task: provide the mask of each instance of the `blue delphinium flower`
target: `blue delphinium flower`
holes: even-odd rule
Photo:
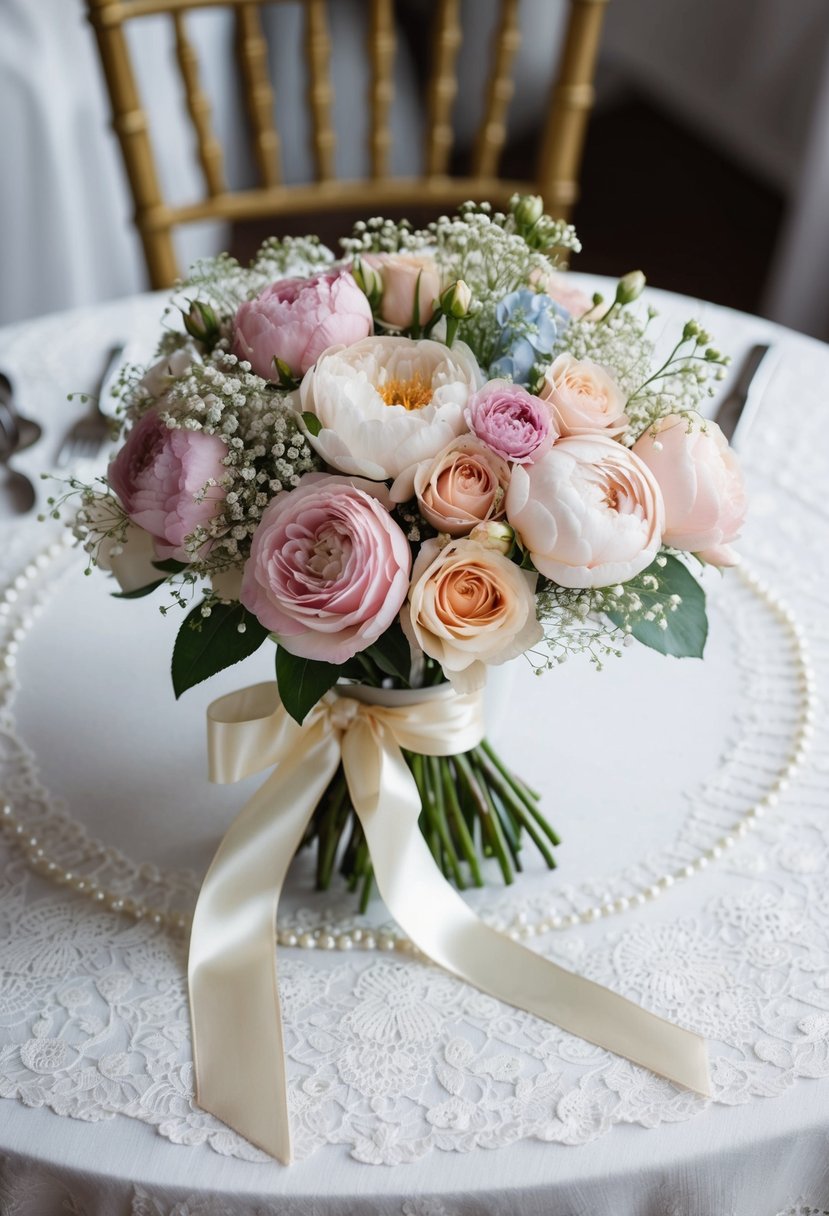
[[[509,293],[499,303],[496,309],[496,319],[502,330],[488,374],[493,378],[508,378],[518,384],[527,386],[534,363],[552,354],[557,339],[570,322],[570,314],[549,296],[525,288]]]

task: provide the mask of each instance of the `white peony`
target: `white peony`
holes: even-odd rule
[[[413,470],[418,463],[432,457],[466,430],[463,411],[468,399],[482,384],[482,374],[469,348],[457,341],[451,348],[431,340],[415,341],[404,337],[372,336],[347,347],[331,347],[305,375],[300,388],[299,410],[315,415],[322,427],[317,435],[308,432],[309,441],[330,467],[347,474],[378,480],[398,477],[405,470]],[[405,497],[411,496],[412,487],[408,485]]]

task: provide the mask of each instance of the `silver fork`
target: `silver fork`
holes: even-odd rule
[[[121,363],[124,350],[124,344],[117,344],[108,351],[103,371],[95,390],[90,395],[93,405],[90,411],[75,422],[64,437],[55,462],[57,468],[64,468],[79,460],[94,458],[112,433],[113,423],[112,417],[104,413],[101,407],[105,392]]]

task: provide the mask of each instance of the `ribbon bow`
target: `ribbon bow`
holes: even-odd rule
[[[326,695],[299,727],[280,703],[276,684],[264,682],[217,699],[208,709],[210,778],[216,782],[234,782],[275,765],[274,770],[246,804],[222,840],[202,885],[194,915],[188,967],[197,1103],[284,1163],[292,1159],[285,1065],[276,965],[276,910],[285,875],[319,799],[342,761],[352,803],[364,829],[379,892],[392,916],[420,950],[438,965],[479,989],[698,1092],[709,1093],[706,1041],[599,985],[567,971],[481,922],[443,877],[418,829],[421,799],[400,748],[430,755],[450,755],[474,748],[485,735],[481,693],[457,694],[448,686],[396,695],[392,706],[382,691],[353,686]]]

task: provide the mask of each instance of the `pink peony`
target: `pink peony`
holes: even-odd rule
[[[362,479],[314,473],[304,475],[296,489],[278,494],[265,511],[254,535],[242,582],[241,601],[288,651],[301,657],[340,665],[374,643],[393,623],[408,593],[411,554],[406,536],[390,515],[387,488]]]
[[[253,300],[243,302],[237,312],[234,325],[234,353],[241,359],[247,360],[256,374],[267,380],[277,380],[274,358],[282,360],[296,377],[304,375],[324,350],[335,345],[351,345],[372,333],[373,321],[369,303],[350,273],[343,271],[331,271],[309,278],[289,278],[272,284]]]
[[[529,464],[536,461],[548,451],[558,436],[558,430],[547,407],[523,388],[509,381],[496,379],[488,382],[469,401],[464,412],[467,424],[476,436],[502,458],[518,464]]]
[[[382,282],[382,295],[379,307],[379,317],[386,325],[399,329],[410,328],[415,312],[415,295],[417,292],[417,319],[420,325],[424,325],[433,317],[435,300],[440,296],[442,280],[440,271],[434,258],[428,255],[402,254],[378,254],[365,256],[364,261],[379,274]]]
[[[565,588],[602,587],[629,580],[650,565],[659,550],[664,522],[664,507],[659,486],[647,466],[624,446],[598,432],[559,440],[538,464],[514,468],[507,498],[507,516],[539,572]]]
[[[635,444],[633,450],[652,472],[661,488],[666,512],[665,543],[680,549],[694,552],[704,560],[718,566],[735,565],[737,558],[729,543],[737,537],[746,513],[746,494],[739,465],[719,427],[714,422],[692,421],[671,415],[660,421],[655,429],[648,430]]]
[[[158,557],[188,561],[197,555],[187,541],[198,529],[205,529],[221,513],[227,490],[221,483],[227,471],[223,461],[227,454],[227,444],[218,436],[199,430],[169,429],[154,410],[147,412],[128,434],[126,443],[108,467],[108,480],[130,520],[152,536]]]

